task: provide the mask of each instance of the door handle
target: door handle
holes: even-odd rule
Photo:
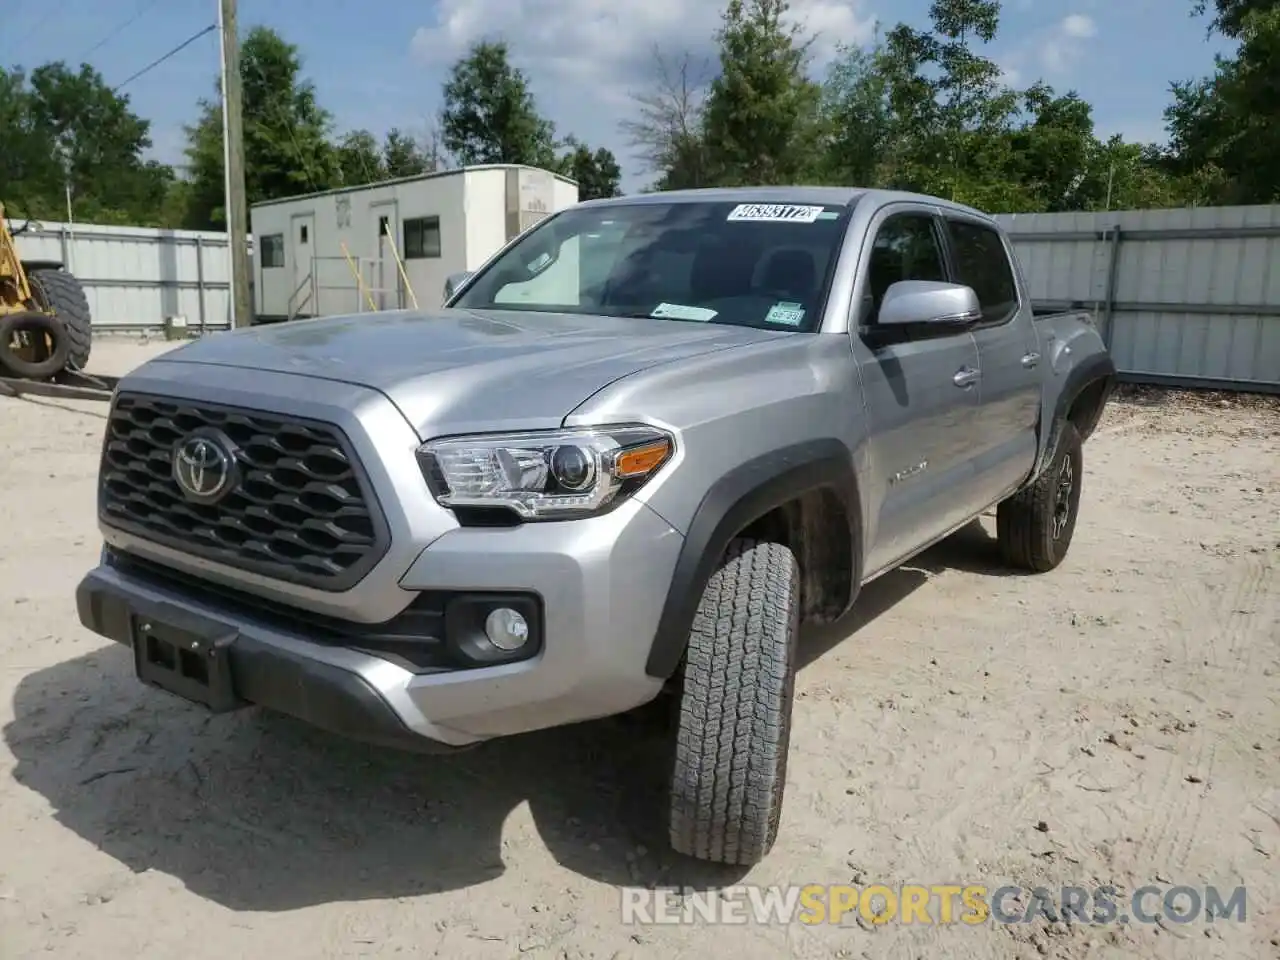
[[[957,387],[966,388],[974,384],[979,380],[981,375],[979,370],[967,367],[964,367],[953,376],[953,382]]]
[[[1040,359],[1040,354],[1037,352],[1031,352],[1021,357],[1021,363],[1024,368],[1034,368],[1038,363]]]

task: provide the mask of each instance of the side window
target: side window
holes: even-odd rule
[[[1012,268],[999,233],[989,227],[967,221],[949,220],[948,226],[957,274],[956,280],[973,288],[978,297],[985,323],[1002,323],[1014,313],[1018,306],[1018,296]]]
[[[908,280],[943,281],[946,277],[943,255],[933,217],[923,213],[905,213],[889,217],[880,226],[872,247],[868,271],[868,283],[864,301],[869,300],[864,306],[866,322],[874,323],[885,293],[893,283]]]
[[[274,234],[260,237],[261,261],[263,268],[280,268],[285,266],[285,252],[283,234]]]
[[[440,258],[441,252],[440,217],[430,216],[407,219],[403,221],[402,254],[405,260],[414,259]]]

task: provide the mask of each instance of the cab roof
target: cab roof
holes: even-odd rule
[[[905,191],[829,186],[769,186],[765,187],[727,187],[674,190],[584,201],[577,206],[582,207],[635,204],[716,202],[747,203],[790,203],[853,206],[865,199],[878,206],[895,201],[925,203],[990,219],[990,215],[974,208],[938,197]]]

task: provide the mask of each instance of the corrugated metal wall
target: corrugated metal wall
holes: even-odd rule
[[[1218,208],[999,216],[1017,248],[1034,300],[1046,306],[1082,305],[1094,310],[1125,380],[1280,391],[1280,205]],[[159,329],[170,315],[185,315],[190,328],[227,328],[230,306],[226,234],[46,223],[43,230],[18,237],[19,250],[25,258],[61,259],[82,279],[97,327],[121,330]],[[514,211],[524,227],[527,204],[516,203]],[[523,197],[518,178],[513,193]]]
[[[1014,243],[1034,300],[1046,306],[1083,305],[1095,311],[1119,369],[1126,381],[1280,391],[1280,205],[1211,208],[999,216]]]
[[[230,314],[228,245],[226,233],[165,230],[147,228],[44,223],[41,230],[24,233],[15,238],[22,258],[60,260],[84,284],[95,328],[125,331],[161,329],[167,317],[184,316],[190,329],[218,329],[228,327]]]

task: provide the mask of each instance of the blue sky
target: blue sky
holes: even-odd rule
[[[711,58],[720,6],[718,0],[353,0],[240,0],[241,29],[260,23],[275,27],[302,51],[305,69],[340,130],[362,127],[381,133],[394,125],[421,134],[437,110],[442,79],[450,63],[474,40],[505,33],[518,64],[528,72],[541,108],[563,132],[614,150],[623,165],[628,190],[650,179],[617,129],[630,107],[629,93],[648,85],[655,48],[670,57]],[[1127,139],[1162,141],[1169,82],[1208,73],[1222,42],[1205,38],[1205,20],[1190,17],[1190,0],[1006,0],[1000,38],[987,51],[1020,86],[1040,77],[1062,91],[1072,87],[1093,104],[1099,133],[1123,133]],[[0,64],[32,66],[56,58],[78,63],[94,45],[143,7],[150,7],[139,22],[89,54],[88,59],[115,85],[217,18],[217,0],[5,0],[6,20],[0,39]],[[184,124],[195,116],[197,99],[214,94],[219,48],[214,32],[126,87],[135,111],[152,120],[156,156],[180,163]],[[792,0],[793,15],[820,34],[815,49],[821,62],[837,42],[868,43],[878,21],[886,27],[901,20],[920,26],[927,20],[928,0]]]

